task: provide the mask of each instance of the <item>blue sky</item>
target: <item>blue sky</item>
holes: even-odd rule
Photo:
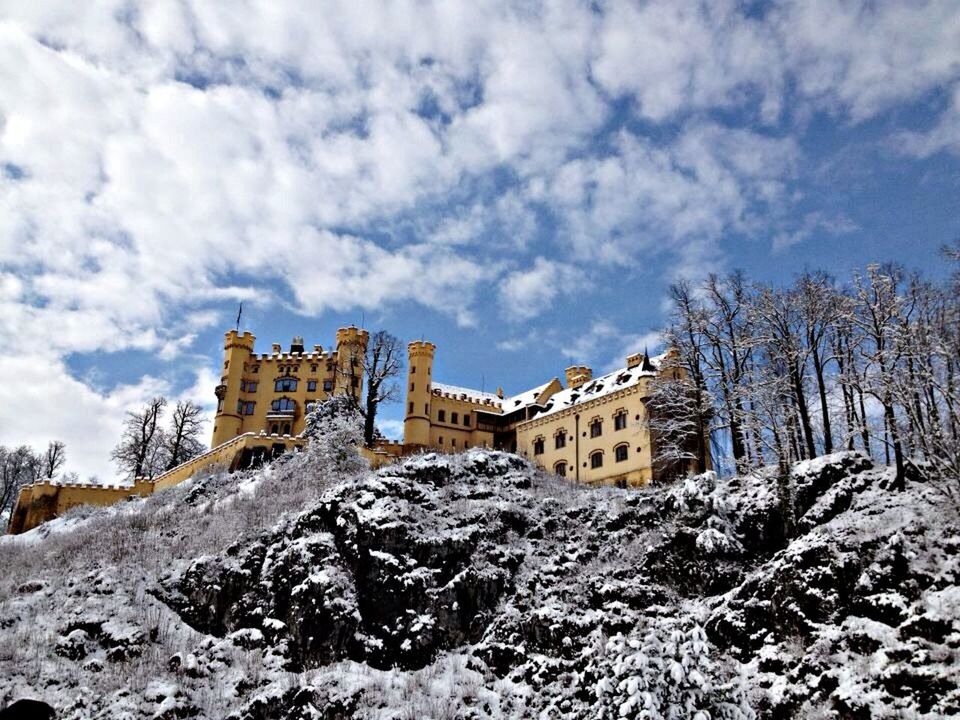
[[[603,370],[657,340],[667,286],[676,279],[741,268],[758,281],[784,283],[804,268],[826,268],[842,279],[867,262],[893,260],[935,275],[942,272],[936,249],[960,235],[960,5],[956,1],[735,3],[620,2],[326,3],[307,9],[294,2],[141,2],[105,0],[99,3],[0,3],[0,337],[6,350],[0,375],[20,379],[0,387],[0,443],[43,445],[53,437],[67,441],[71,470],[111,478],[108,457],[126,410],[158,392],[212,404],[223,331],[233,325],[238,301],[261,349],[303,334],[308,343],[331,344],[337,327],[351,322],[437,343],[436,378],[447,382],[513,392],[544,382],[575,360]],[[396,404],[384,416],[396,429],[402,408]]]

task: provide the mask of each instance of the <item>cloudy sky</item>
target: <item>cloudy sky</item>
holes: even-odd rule
[[[940,271],[936,248],[960,235],[960,0],[710,2],[484,2],[209,0],[7,0],[0,10],[0,444],[68,442],[69,469],[110,479],[109,454],[126,411],[157,392],[212,403],[224,331],[234,323],[238,301],[261,349],[301,333],[309,344],[329,345],[338,326],[352,322],[439,344],[435,375],[445,382],[517,391],[559,374],[572,359],[605,369],[654,339],[667,285],[678,277],[741,268],[760,280],[788,281],[799,269],[825,267],[841,277],[870,260],[896,260],[934,274]]]

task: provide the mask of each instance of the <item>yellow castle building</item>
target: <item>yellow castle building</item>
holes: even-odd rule
[[[622,368],[594,379],[591,368],[579,364],[565,369],[566,387],[557,379],[507,398],[501,389],[494,393],[449,385],[433,380],[432,371],[436,347],[430,342],[410,342],[403,447],[404,454],[426,448],[452,452],[479,446],[505,450],[525,456],[547,471],[592,485],[606,484],[637,488],[655,479],[653,437],[650,431],[646,407],[651,381],[664,372],[666,355],[651,359],[646,353],[631,354]]]
[[[409,342],[403,442],[385,441],[375,448],[362,450],[373,466],[382,465],[398,457],[428,450],[456,452],[474,447],[486,447],[520,453],[547,471],[587,484],[638,487],[657,479],[653,460],[655,438],[650,431],[646,407],[651,381],[666,371],[665,355],[651,359],[645,352],[627,356],[625,366],[595,379],[588,366],[576,365],[565,369],[565,386],[557,378],[513,396],[454,386],[435,381],[432,375],[436,346],[428,341]],[[21,488],[8,530],[13,533],[24,532],[78,505],[106,505],[168,488],[214,466],[231,471],[249,467],[303,444],[302,434],[309,404],[343,393],[361,400],[364,380],[361,360],[369,340],[368,331],[351,326],[337,330],[335,347],[329,351],[316,344],[308,353],[301,337],[295,337],[286,351],[274,342],[270,354],[256,354],[254,334],[232,330],[225,334],[222,374],[215,391],[218,402],[209,451],[153,478],[136,478],[133,485],[100,486],[83,483],[39,482]]]
[[[365,330],[351,326],[337,330],[335,349],[324,351],[321,345],[314,345],[311,352],[306,352],[302,337],[294,337],[287,351],[275,342],[270,354],[257,354],[254,350],[255,336],[248,332],[240,333],[233,330],[226,333],[221,381],[215,390],[218,401],[211,442],[213,448],[243,433],[264,433],[268,435],[295,436],[303,432],[307,407],[310,403],[326,399],[334,395],[348,393],[359,399],[362,392],[362,357],[366,350],[370,334]]]

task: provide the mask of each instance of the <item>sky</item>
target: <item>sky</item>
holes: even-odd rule
[[[108,481],[117,476],[108,459],[127,412],[157,393],[213,406],[224,337],[243,301],[242,328],[256,334],[259,352],[296,335],[329,348],[337,328],[351,323],[437,344],[434,377],[448,383],[513,393],[542,383],[576,361],[603,370],[619,366],[629,352],[656,347],[670,282],[740,269],[759,282],[786,283],[804,269],[825,268],[841,279],[868,262],[896,261],[934,276],[943,272],[937,249],[960,236],[960,0],[710,2],[534,2],[198,0],[0,1],[0,445],[67,443],[68,470]],[[397,437],[403,405],[385,407],[383,429]]]

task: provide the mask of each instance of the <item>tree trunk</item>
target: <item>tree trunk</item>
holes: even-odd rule
[[[833,444],[831,430],[830,416],[827,399],[824,376],[824,369],[820,357],[819,350],[814,346],[812,349],[812,356],[821,407],[824,441],[824,454],[830,454],[833,450]]]
[[[790,365],[790,372],[802,431],[808,457],[812,458],[816,457],[816,453],[813,433],[801,376],[799,368],[795,360],[791,360]]]

